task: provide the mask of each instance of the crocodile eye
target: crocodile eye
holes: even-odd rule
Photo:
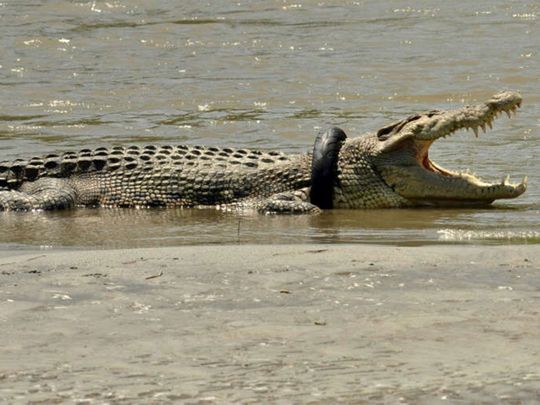
[[[377,136],[379,140],[384,140],[388,139],[390,134],[397,124],[393,124],[393,125],[385,127],[381,129],[377,132]]]
[[[423,116],[419,114],[416,114],[399,121],[388,126],[382,128],[377,132],[377,136],[380,141],[383,141],[389,139],[391,135],[400,132],[403,127],[409,123],[417,120]]]

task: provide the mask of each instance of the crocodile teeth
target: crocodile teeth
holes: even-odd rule
[[[523,179],[521,184],[526,185],[527,185],[528,181],[528,177],[526,175]]]
[[[490,129],[493,129],[492,123],[493,119],[491,118],[492,119],[488,119],[486,123]]]
[[[512,118],[511,111],[509,110],[504,110],[504,111],[508,117],[508,118]]]
[[[483,133],[486,133],[486,127],[485,123],[483,123],[479,126],[482,128]]]
[[[510,176],[509,175],[505,175],[507,176],[503,177],[501,184],[502,185],[508,185],[509,183]]]
[[[473,130],[475,134],[475,137],[479,138],[478,137],[479,135],[478,131],[478,127],[473,127]]]

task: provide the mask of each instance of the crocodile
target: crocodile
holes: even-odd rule
[[[504,92],[495,95],[484,103],[447,111],[435,110],[413,115],[373,132],[351,139],[339,128],[332,128],[319,134],[312,151],[302,154],[287,154],[282,152],[201,146],[174,145],[124,146],[102,147],[4,162],[0,162],[0,210],[24,211],[66,209],[76,207],[214,207],[222,209],[252,209],[264,213],[315,213],[328,208],[364,209],[432,206],[486,206],[498,199],[514,198],[525,192],[527,179],[512,185],[507,178],[497,183],[486,182],[467,171],[459,172],[443,168],[429,158],[429,147],[437,140],[448,136],[461,129],[471,129],[478,137],[478,129],[492,128],[492,121],[504,111],[509,117],[521,106],[522,98],[517,92]]]

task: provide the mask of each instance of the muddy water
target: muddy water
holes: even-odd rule
[[[162,143],[215,144],[300,152],[309,149],[318,130],[329,125],[340,125],[351,137],[372,130],[411,113],[428,109],[457,107],[483,100],[499,90],[512,89],[522,92],[525,102],[516,120],[500,119],[490,133],[477,139],[466,132],[437,143],[432,150],[433,159],[450,168],[470,168],[487,179],[499,179],[509,172],[515,182],[528,175],[530,189],[520,199],[497,203],[492,210],[411,210],[367,212],[334,211],[315,218],[272,218],[234,215],[212,211],[156,211],[84,210],[62,214],[0,214],[0,246],[84,246],[125,247],[205,243],[280,242],[298,241],[424,243],[428,242],[537,243],[540,239],[540,143],[537,132],[540,124],[539,3],[534,1],[484,1],[468,2],[334,1],[158,2],[136,1],[40,1],[0,2],[0,159],[99,145]]]

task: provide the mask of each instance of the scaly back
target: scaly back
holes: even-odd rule
[[[143,147],[135,146],[118,146],[107,148],[86,149],[58,154],[51,154],[41,157],[34,157],[30,159],[18,159],[11,161],[0,162],[0,189],[17,189],[23,182],[32,181],[44,177],[65,178],[85,173],[110,173],[123,170],[132,172],[157,170],[161,166],[165,165],[182,171],[183,167],[220,170],[255,170],[269,167],[276,164],[291,161],[292,156],[276,151],[267,152],[255,150],[181,145],[148,145]]]

